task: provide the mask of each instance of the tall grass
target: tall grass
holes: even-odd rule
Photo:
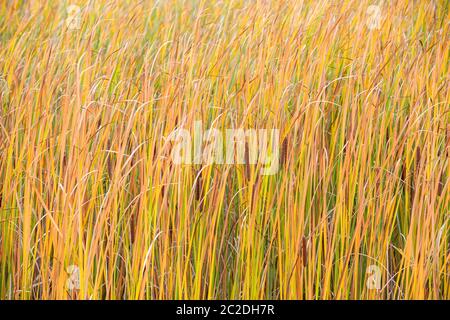
[[[364,0],[324,1],[279,0],[53,1],[4,0],[0,2],[0,75],[3,80],[0,108],[0,299],[242,299],[450,299],[450,177],[449,1],[386,1],[378,3]],[[166,138],[177,127],[191,128],[200,119],[207,128],[280,128],[280,169],[276,175],[261,175],[254,165],[174,165],[170,156],[173,143]],[[80,30],[71,30],[66,26],[67,8],[71,3],[82,7]],[[381,9],[380,28],[368,28],[368,6],[377,3]],[[370,288],[370,265],[381,270],[381,288]],[[70,266],[79,267],[79,288],[69,288]]]

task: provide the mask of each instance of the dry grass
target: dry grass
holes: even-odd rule
[[[262,0],[72,1],[82,7],[81,30],[68,30],[65,23],[68,1],[1,0],[0,4],[0,74],[3,78],[0,108],[0,299],[176,299],[180,298],[371,299],[450,299],[450,184],[449,1],[383,1],[380,29],[367,26],[369,0],[336,1]],[[196,120],[217,128],[280,128],[281,166],[277,175],[261,176],[254,167],[226,165],[174,165],[170,158],[171,143],[163,138],[180,125],[190,129]],[[377,265],[382,273],[381,290],[369,290],[367,266]],[[80,289],[71,291],[67,286],[69,265],[80,267]]]

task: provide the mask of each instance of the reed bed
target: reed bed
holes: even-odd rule
[[[450,299],[450,182],[449,1],[399,1],[197,0],[136,1],[127,0],[63,1],[2,0],[0,10],[0,299]],[[196,120],[208,128],[275,128],[280,130],[279,171],[272,175],[261,175],[257,164],[175,164],[170,157],[174,142],[167,138],[177,127],[192,129]],[[80,6],[79,29],[67,24],[70,4]],[[371,21],[376,13],[369,6],[380,8],[379,21]]]

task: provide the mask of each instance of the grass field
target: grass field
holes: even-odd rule
[[[145,1],[132,0],[50,1],[1,0],[0,9],[0,299],[450,299],[450,89],[449,79],[450,17],[448,0],[420,1],[185,0]],[[262,164],[174,163],[172,132],[181,127],[191,132],[199,121],[205,129],[278,129],[278,170],[273,174],[261,175]]]

